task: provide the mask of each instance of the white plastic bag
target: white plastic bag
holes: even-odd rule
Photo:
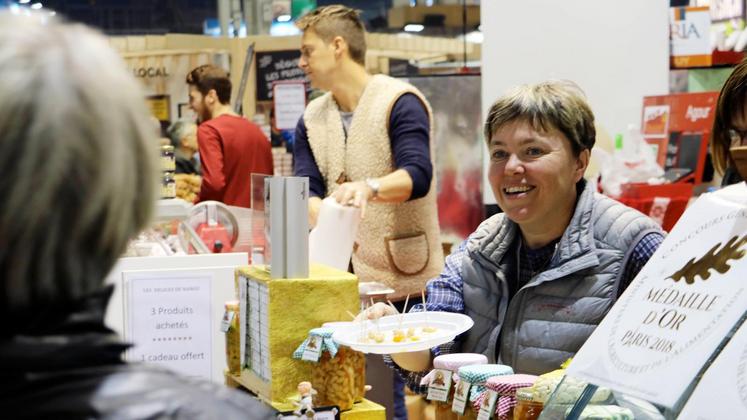
[[[664,171],[658,164],[653,150],[649,144],[645,142],[637,126],[629,124],[627,134],[622,140],[622,145],[616,144],[615,151],[611,155],[603,150],[595,149],[594,154],[600,163],[601,185],[605,194],[614,197],[620,197],[622,184],[633,183],[640,183],[659,184],[663,182],[662,178]]]

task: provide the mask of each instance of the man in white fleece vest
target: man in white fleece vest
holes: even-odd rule
[[[361,281],[377,281],[385,283],[395,290],[394,300],[402,300],[408,294],[419,295],[426,281],[437,276],[443,266],[443,254],[440,242],[433,171],[432,113],[427,101],[417,89],[407,83],[382,75],[372,76],[365,71],[365,31],[357,11],[343,6],[334,5],[319,8],[300,19],[297,24],[303,32],[300,65],[315,87],[328,93],[310,102],[297,127],[294,151],[294,175],[310,177],[310,222],[314,225],[323,198],[332,194],[340,203],[361,207],[363,219],[360,225],[352,259],[353,270]]]

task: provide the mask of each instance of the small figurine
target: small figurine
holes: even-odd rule
[[[305,410],[304,415],[310,418],[314,416],[315,412],[313,409],[313,404],[312,397],[317,394],[317,390],[313,389],[311,383],[307,381],[303,381],[299,383],[297,388],[300,396],[299,400],[295,404],[298,408],[293,412],[297,416],[301,416],[303,411]]]

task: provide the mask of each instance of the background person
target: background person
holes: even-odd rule
[[[664,233],[656,223],[646,216],[596,192],[583,178],[595,140],[594,117],[581,90],[571,82],[546,82],[519,87],[496,101],[488,113],[485,130],[490,159],[488,179],[498,204],[505,211],[486,220],[447,259],[443,273],[427,285],[427,308],[432,310],[464,313],[474,319],[475,325],[457,341],[431,351],[393,354],[394,365],[415,388],[421,376],[430,368],[433,354],[462,351],[486,354],[490,362],[510,365],[517,373],[540,374],[556,369],[577,352],[617,299],[662,242]],[[393,312],[386,305],[377,305],[367,314],[373,318]]]
[[[18,16],[0,12],[0,122],[0,160],[3,170],[0,211],[0,412],[8,418],[121,419],[166,418],[194,419],[217,418],[272,418],[272,412],[250,396],[213,384],[183,377],[161,368],[123,362],[122,353],[129,347],[104,325],[105,309],[114,286],[104,286],[103,280],[134,235],[148,225],[157,193],[157,141],[147,116],[142,91],[105,38],[80,25],[65,25],[47,16]]]
[[[251,173],[273,175],[273,161],[270,143],[259,127],[233,112],[230,104],[231,84],[227,71],[210,64],[205,64],[194,69],[187,75],[186,81],[189,86],[189,105],[197,116],[199,125],[197,135],[203,179],[198,201],[215,200],[226,204],[248,208],[251,207]]]
[[[309,208],[311,225],[315,225],[322,198],[332,195],[341,203],[362,207],[363,219],[360,224],[352,259],[353,270],[361,281],[376,281],[386,283],[396,291],[391,300],[403,300],[407,294],[419,295],[426,280],[437,275],[444,263],[439,233],[433,165],[434,158],[431,113],[428,103],[419,91],[411,85],[384,75],[370,76],[364,66],[366,48],[364,27],[357,11],[339,5],[318,8],[298,20],[297,25],[303,32],[299,65],[309,77],[313,87],[329,92],[309,103],[297,126],[294,150],[294,172],[296,176],[307,176],[310,180]]]
[[[723,176],[722,186],[734,184],[747,180],[747,158],[745,148],[747,143],[747,60],[742,60],[734,69],[723,85],[717,104],[712,132],[711,153],[715,169]]]
[[[196,122],[184,119],[180,119],[171,124],[167,131],[169,137],[174,148],[176,164],[176,174],[200,174],[199,164],[195,156],[198,152],[197,133],[197,127]]]

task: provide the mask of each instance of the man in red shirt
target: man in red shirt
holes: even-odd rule
[[[196,68],[187,75],[186,81],[189,87],[189,105],[197,116],[199,125],[197,133],[199,154],[203,173],[202,185],[197,201],[215,200],[230,205],[251,208],[251,173],[273,174],[273,162],[270,142],[258,127],[244,118],[234,113],[230,105],[231,83],[226,71],[214,65],[206,64]]]

